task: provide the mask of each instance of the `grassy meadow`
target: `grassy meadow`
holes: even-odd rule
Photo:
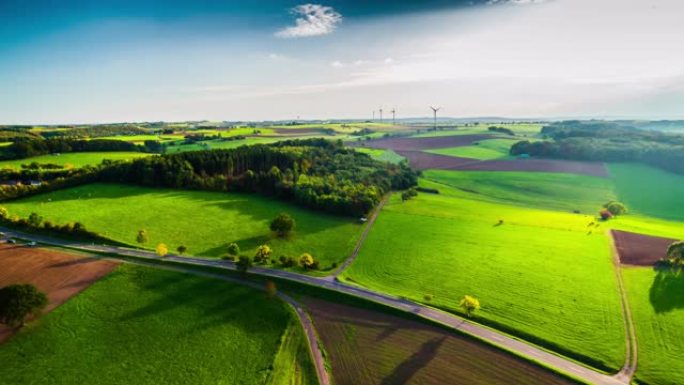
[[[45,155],[24,159],[0,161],[0,168],[5,168],[20,169],[22,165],[27,165],[35,162],[41,164],[57,164],[67,168],[79,168],[88,165],[95,165],[100,164],[104,159],[115,160],[130,160],[150,155],[150,154],[138,152],[80,152],[78,153],[65,153],[58,155]]]
[[[312,363],[308,357],[296,354],[302,347],[295,337],[303,332],[292,311],[282,301],[267,298],[264,293],[225,282],[178,273],[128,265],[122,265],[109,275],[52,312],[43,316],[0,347],[0,385],[29,384],[196,384],[316,384]],[[299,367],[300,372],[283,372],[282,367]]]
[[[357,147],[353,149],[355,150],[370,155],[373,159],[381,161],[386,162],[397,164],[406,159],[392,150],[378,149],[361,147]]]
[[[441,195],[421,194],[413,200],[402,203],[396,193],[378,218],[356,261],[342,274],[345,280],[459,313],[458,302],[467,293],[480,299],[482,307],[477,316],[481,321],[574,356],[617,371],[624,361],[624,333],[616,283],[611,260],[609,241],[603,225],[588,225],[595,219],[591,216],[526,208],[484,201],[474,194],[427,182],[426,186],[440,188]],[[426,295],[435,296],[430,301],[424,300]]]
[[[623,275],[628,293],[632,314],[636,327],[638,343],[638,366],[636,377],[640,382],[651,384],[672,385],[684,383],[684,346],[681,342],[684,338],[684,279],[681,275],[675,276],[667,272],[658,272],[651,268],[628,267],[623,269]]]
[[[322,269],[330,268],[333,262],[341,262],[350,255],[362,228],[354,219],[329,215],[301,208],[291,204],[253,194],[244,194],[160,189],[112,184],[92,184],[30,197],[4,204],[11,214],[26,217],[32,212],[36,212],[54,223],[81,222],[89,229],[121,242],[136,245],[136,236],[139,229],[146,229],[150,240],[144,245],[151,248],[163,242],[172,250],[183,243],[188,249],[188,254],[210,257],[219,257],[226,254],[228,244],[236,241],[243,253],[252,256],[260,244],[269,244],[276,259],[282,255],[298,256],[305,252],[311,253],[321,264]],[[289,213],[296,221],[296,230],[286,240],[272,235],[269,229],[270,221],[281,212]]]

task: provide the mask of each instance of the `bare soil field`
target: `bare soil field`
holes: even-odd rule
[[[304,302],[311,314],[315,325],[329,356],[336,385],[379,384],[383,385],[398,384],[480,384],[484,385],[509,384],[570,384],[571,382],[551,372],[471,339],[414,321],[376,312],[314,299],[306,299]]]
[[[611,231],[620,260],[621,264],[627,265],[644,266],[653,266],[662,258],[666,255],[667,247],[677,240],[615,230]]]
[[[490,160],[477,160],[427,153],[419,151],[396,151],[402,156],[408,159],[411,166],[417,169],[434,169],[457,170],[486,171],[516,171],[539,172],[551,172],[570,173],[609,178],[609,173],[603,162],[586,162],[565,160],[547,159]]]
[[[7,244],[0,244],[0,287],[12,284],[31,283],[48,295],[49,303],[44,312],[49,312],[86,288],[110,272],[118,265],[114,262],[97,260],[47,249],[32,248]],[[12,335],[13,330],[0,324],[0,344]]]
[[[467,146],[473,143],[481,140],[498,138],[496,136],[485,134],[480,134],[476,135],[468,135],[454,136],[434,137],[414,138],[406,137],[381,139],[363,142],[367,147],[378,148],[391,149],[395,151],[402,150],[418,150],[442,148],[452,147]]]

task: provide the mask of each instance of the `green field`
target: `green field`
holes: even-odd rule
[[[88,165],[96,165],[101,163],[104,159],[115,160],[129,160],[151,155],[150,154],[138,152],[80,152],[78,153],[65,153],[58,155],[45,155],[24,159],[0,161],[0,168],[7,168],[20,169],[22,164],[29,164],[35,162],[41,164],[56,164],[67,167],[79,168]]]
[[[321,261],[321,268],[329,268],[333,262],[340,262],[350,255],[362,228],[354,219],[325,214],[254,194],[225,193],[160,189],[111,184],[93,184],[85,186],[57,191],[11,202],[4,204],[11,214],[26,217],[33,211],[56,223],[81,222],[89,229],[115,240],[134,245],[138,229],[145,229],[149,236],[148,248],[164,242],[173,251],[180,244],[186,245],[189,254],[211,257],[218,257],[226,254],[226,248],[229,243],[236,242],[245,254],[252,256],[259,245],[268,243],[272,248],[276,259],[281,255],[298,256],[306,251]],[[270,233],[269,223],[280,212],[287,212],[297,221],[296,231],[287,239],[276,238]]]
[[[183,274],[127,265],[123,265],[82,293],[27,327],[0,348],[0,385],[31,384],[252,384],[314,384],[314,370],[309,357],[300,355],[302,330],[292,311],[281,301],[268,298],[261,292],[220,281]],[[283,371],[282,367],[299,368],[299,373]]]
[[[649,384],[672,385],[684,383],[684,346],[682,342],[684,338],[684,275],[675,276],[667,272],[657,272],[650,268],[622,268],[636,329],[638,342],[638,369],[636,375],[638,380]]]
[[[621,201],[625,202],[631,212],[637,214],[671,220],[684,221],[684,179],[684,175],[679,175],[655,168],[640,164],[609,164],[609,170],[615,184],[617,195]]]
[[[343,279],[378,290],[422,302],[427,294],[433,295],[432,305],[459,313],[458,302],[463,295],[470,294],[480,299],[482,307],[478,315],[481,321],[582,359],[588,362],[615,370],[621,367],[624,359],[624,333],[618,293],[611,260],[610,243],[603,225],[588,227],[594,216],[539,210],[494,203],[478,199],[477,195],[432,184],[440,189],[441,195],[423,194],[403,204],[396,193],[380,215],[357,259],[343,274]]]
[[[230,149],[239,147],[244,145],[265,144],[276,142],[281,139],[275,138],[268,138],[251,137],[243,139],[226,141],[212,140],[202,141],[190,144],[182,144],[182,141],[170,146],[166,146],[166,152],[171,153],[191,151],[196,151],[218,149]]]
[[[386,162],[397,164],[406,159],[392,150],[377,149],[373,148],[357,147],[353,149],[355,150],[370,155],[373,159],[381,161]]]
[[[614,199],[613,186],[610,179],[573,174],[532,172],[523,172],[469,171],[463,172],[439,170],[426,170],[423,174],[425,179],[432,182],[457,189],[458,190],[447,189],[445,193],[456,194],[472,199],[515,204],[529,207],[549,209],[571,212],[575,210],[591,214],[597,213],[603,204]],[[439,189],[441,186],[429,186]]]
[[[150,134],[148,135],[119,135],[104,137],[94,138],[96,139],[113,140],[117,140],[130,142],[135,143],[142,143],[148,140],[164,142],[168,141],[172,141],[176,140],[183,139],[183,135],[174,134],[154,135]]]
[[[509,152],[512,145],[518,142],[518,139],[491,139],[487,140],[482,140],[473,145],[457,147],[429,150],[426,152],[450,156],[477,159],[481,160],[500,159],[510,158]]]

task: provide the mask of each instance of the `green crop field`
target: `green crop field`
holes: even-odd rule
[[[671,220],[684,221],[684,204],[682,204],[684,195],[684,176],[668,172],[660,169],[638,164],[609,164],[609,170],[614,181],[619,199],[625,203],[630,211],[637,214]]]
[[[684,345],[682,341],[684,337],[684,277],[667,272],[657,272],[650,268],[622,268],[638,339],[638,367],[636,375],[637,379],[648,384],[671,385],[684,383]]]
[[[104,159],[115,160],[129,160],[144,156],[148,156],[151,154],[136,152],[81,152],[77,153],[65,153],[58,155],[45,155],[24,159],[0,161],[0,168],[7,168],[20,169],[22,164],[29,164],[35,162],[41,164],[57,164],[62,166],[78,168],[88,165],[96,165],[101,163]]]
[[[211,257],[218,257],[226,254],[227,245],[235,241],[244,253],[253,256],[258,245],[269,244],[273,250],[276,259],[281,255],[298,256],[306,251],[321,261],[321,268],[329,268],[333,262],[340,262],[350,255],[362,228],[354,219],[329,215],[305,209],[280,201],[252,194],[222,193],[149,188],[110,184],[93,184],[30,197],[4,204],[11,214],[26,218],[32,211],[55,223],[81,222],[89,229],[115,240],[135,245],[138,229],[146,229],[149,237],[148,248],[164,242],[172,251],[180,244],[186,245],[189,254]],[[297,225],[294,233],[287,239],[276,238],[269,231],[269,222],[281,212],[289,213],[296,221]]]
[[[403,204],[396,193],[380,215],[357,259],[342,275],[345,280],[421,302],[427,294],[435,297],[427,303],[459,313],[458,300],[467,294],[477,296],[483,305],[477,316],[484,322],[577,357],[614,370],[620,368],[624,359],[624,334],[619,299],[611,258],[609,241],[604,225],[596,225],[592,216],[540,210],[494,203],[468,198],[462,190],[454,191],[444,185],[427,185],[440,188],[441,195],[423,194]]]
[[[427,152],[444,155],[476,159],[484,160],[495,159],[505,159],[510,157],[509,152],[511,146],[519,141],[518,139],[491,139],[487,140],[482,140],[473,145],[457,147],[428,150]]]
[[[358,147],[353,149],[357,151],[368,154],[374,159],[381,161],[386,162],[397,164],[406,159],[392,150],[377,149],[373,148]]]
[[[100,137],[94,139],[115,140],[125,141],[135,143],[142,143],[147,140],[158,141],[163,142],[176,140],[183,139],[182,135],[169,134],[159,135],[154,135],[151,134],[147,135],[118,135],[106,137]]]
[[[583,213],[595,214],[606,201],[615,199],[612,182],[608,179],[574,174],[531,172],[468,171],[464,172],[439,170],[426,170],[423,178],[432,182],[457,189],[456,191],[447,188],[446,193],[457,193],[470,199],[509,203],[530,207],[558,210],[568,212],[579,210]]]
[[[0,347],[0,385],[29,384],[248,384],[275,383],[312,384],[313,368],[309,357],[291,353],[301,351],[301,339],[297,339],[303,332],[292,311],[281,301],[268,298],[261,292],[220,281],[183,274],[127,265],[122,265],[109,275],[52,312],[45,315]],[[299,367],[302,373],[282,372],[282,367]]]

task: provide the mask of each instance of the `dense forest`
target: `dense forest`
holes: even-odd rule
[[[589,122],[569,121],[556,123],[543,127],[541,134],[548,140],[534,142],[522,141],[513,145],[510,151],[512,155],[528,154],[534,156],[566,159],[596,161],[641,162],[677,173],[684,173],[684,135],[648,130],[643,130],[611,122]]]
[[[132,162],[115,163],[100,170],[100,180],[156,186],[221,191],[255,192],[275,196],[311,208],[337,214],[357,216],[366,214],[379,202],[384,194],[392,189],[404,189],[415,185],[417,180],[415,172],[406,165],[394,165],[375,161],[368,156],[346,148],[341,142],[332,142],[321,139],[284,141],[268,145],[243,146],[235,149],[189,152],[138,159]]]

